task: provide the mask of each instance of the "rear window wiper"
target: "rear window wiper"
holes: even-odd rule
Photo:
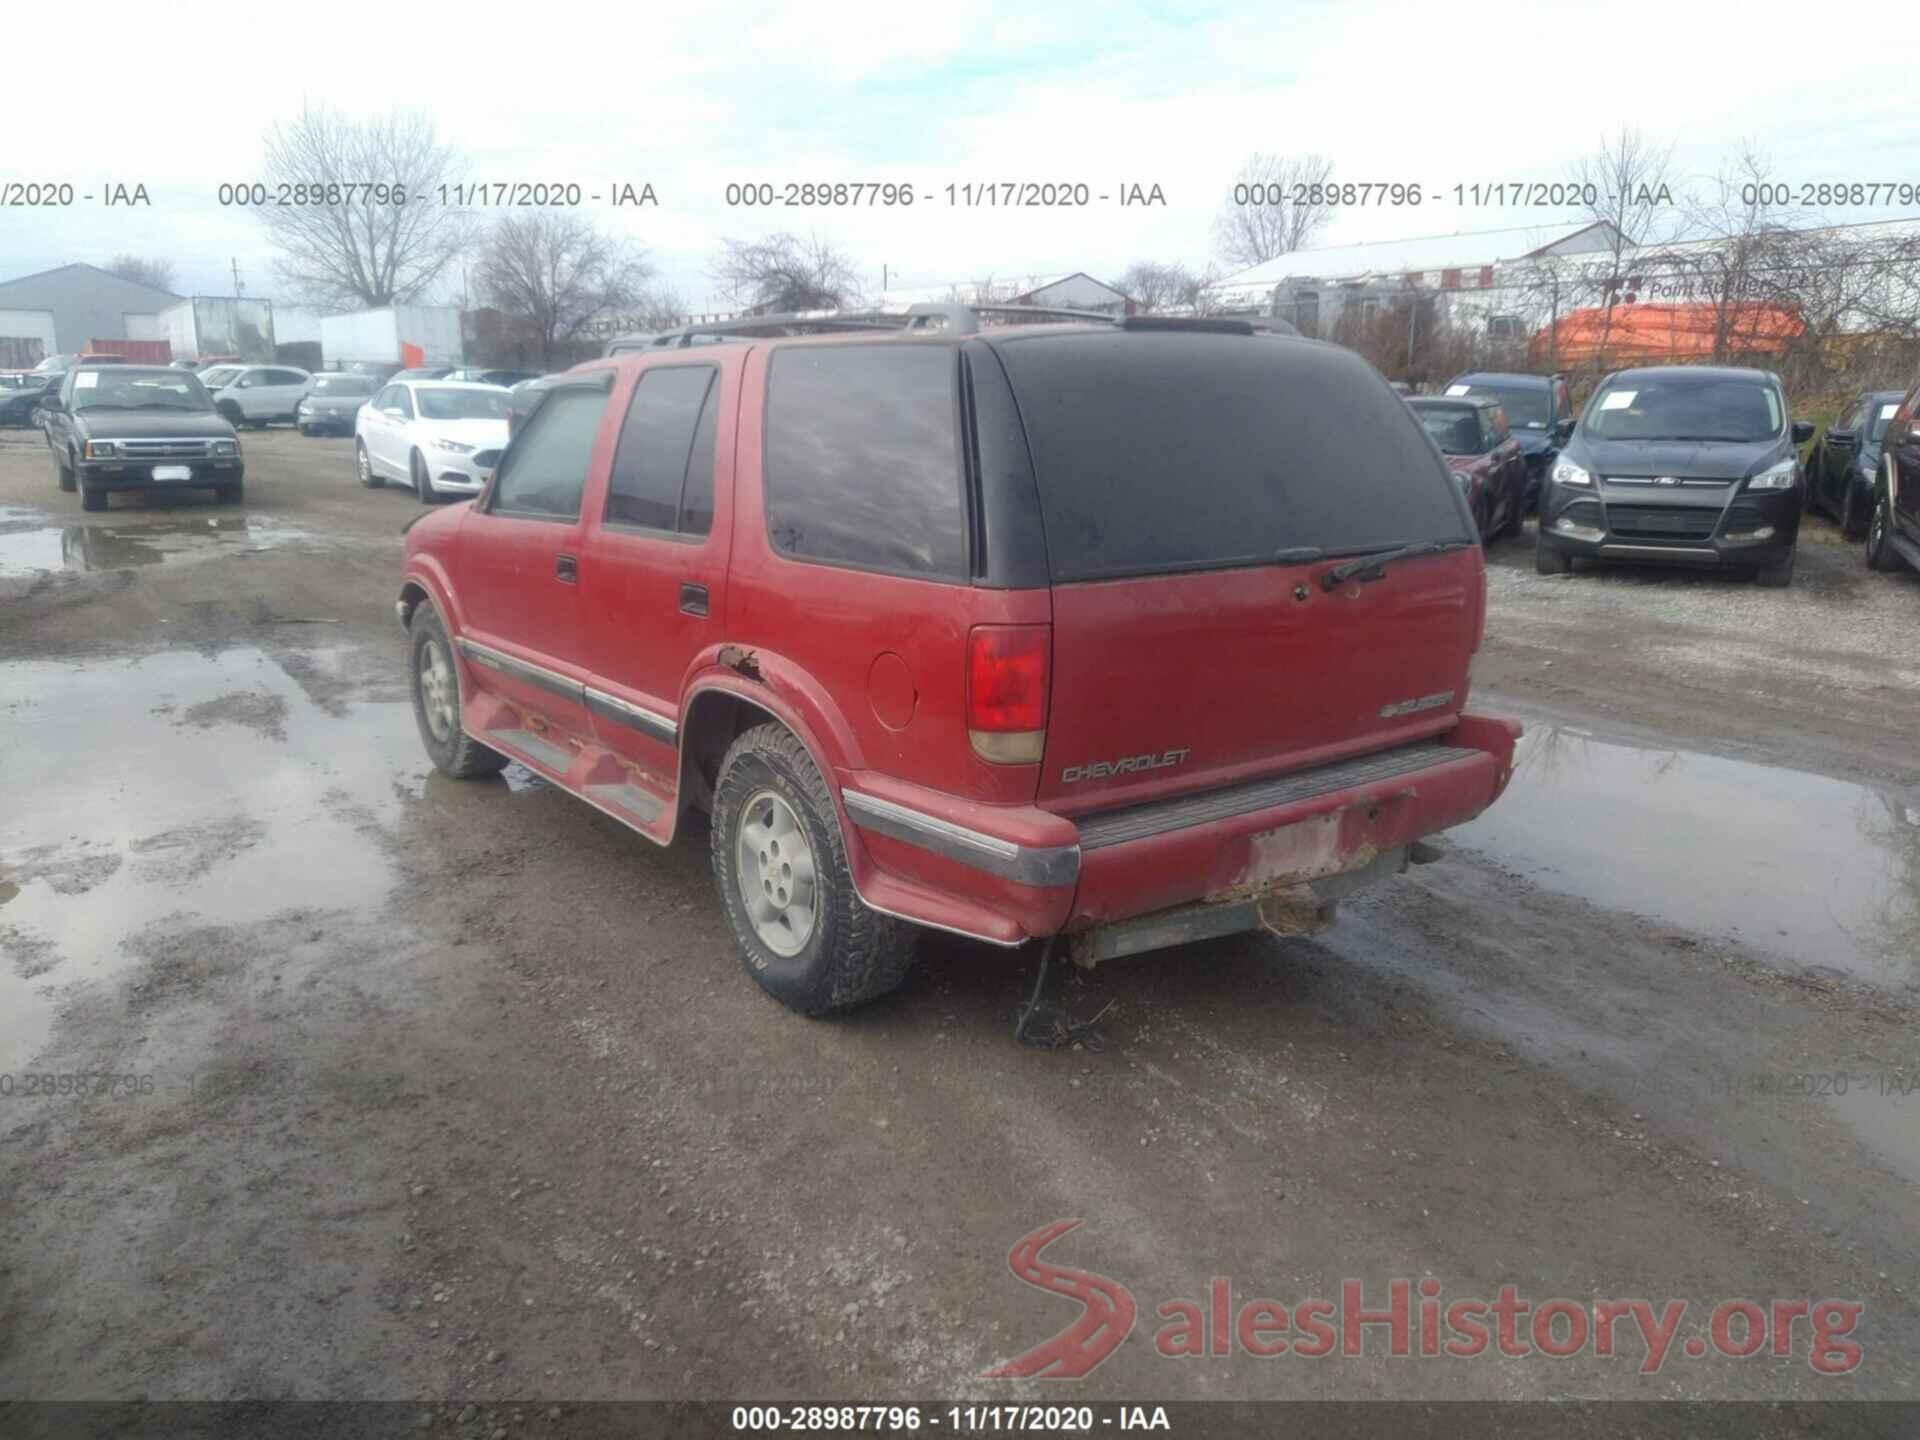
[[[1427,540],[1351,559],[1324,572],[1320,578],[1323,589],[1331,591],[1355,576],[1369,580],[1381,578],[1386,566],[1399,560],[1464,548],[1475,542],[1463,538],[1454,540]]]

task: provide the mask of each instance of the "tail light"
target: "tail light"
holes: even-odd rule
[[[973,627],[968,636],[966,713],[970,744],[978,757],[996,764],[1038,764],[1044,751],[1049,671],[1050,627],[1043,625],[990,625]]]

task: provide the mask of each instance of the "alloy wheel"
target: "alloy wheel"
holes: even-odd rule
[[[759,940],[781,957],[792,957],[803,951],[816,926],[817,880],[813,853],[802,824],[785,798],[769,788],[756,791],[742,809],[735,849],[737,881],[747,915]]]

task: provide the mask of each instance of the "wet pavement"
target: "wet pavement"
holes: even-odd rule
[[[0,578],[32,575],[45,572],[90,572],[213,558],[228,554],[318,543],[320,537],[299,527],[222,507],[194,504],[191,499],[169,497],[169,503],[135,511],[116,512],[125,518],[88,523],[49,524],[44,516],[25,510],[0,508]]]
[[[1449,838],[1540,884],[1615,910],[1641,914],[1709,936],[1733,939],[1787,968],[1837,971],[1879,985],[1902,989],[1920,984],[1920,795],[1677,749],[1652,749],[1611,740],[1562,726],[1541,726],[1524,736],[1512,785],[1501,801],[1473,823],[1450,831]]]
[[[261,650],[238,647],[211,658],[182,650],[90,665],[38,662],[0,666],[0,728],[32,744],[10,744],[0,755],[0,969],[0,1075],[21,1071],[46,1040],[59,1005],[75,986],[114,977],[139,957],[139,938],[156,923],[239,924],[298,908],[323,927],[329,911],[377,912],[391,889],[393,869],[380,835],[406,796],[419,794],[429,771],[407,703],[316,704],[299,681]],[[322,650],[304,657],[309,674],[340,658]]]

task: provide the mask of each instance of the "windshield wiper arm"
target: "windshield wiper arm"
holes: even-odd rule
[[[1381,578],[1386,566],[1399,560],[1464,548],[1473,542],[1465,539],[1421,541],[1388,550],[1361,556],[1332,567],[1321,575],[1322,588],[1331,591],[1355,576],[1369,580]]]

